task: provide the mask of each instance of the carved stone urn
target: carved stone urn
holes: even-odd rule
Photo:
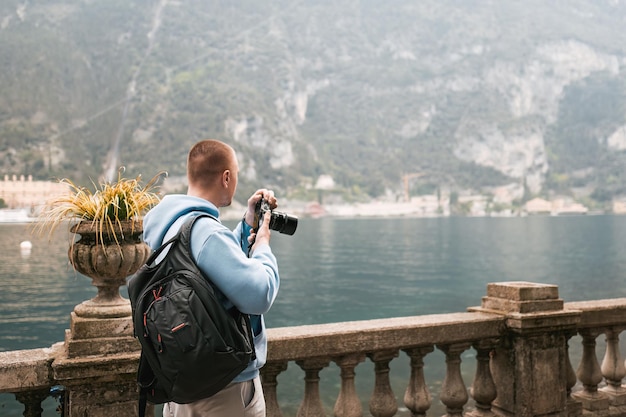
[[[76,305],[70,316],[70,329],[66,330],[65,345],[68,358],[73,358],[100,355],[126,354],[139,351],[140,347],[133,334],[132,309],[129,300],[122,297],[119,290],[122,285],[126,285],[126,278],[134,273],[145,263],[150,253],[150,247],[141,240],[142,230],[142,221],[123,221],[108,233],[90,221],[83,221],[71,227],[70,231],[79,238],[70,245],[68,253],[69,261],[77,271],[90,278],[98,291],[95,297]]]
[[[102,231],[98,224],[90,221],[83,221],[73,226],[70,230],[74,235],[80,236],[78,240],[70,244],[68,255],[71,264],[80,273],[92,279],[92,283],[99,291],[95,297],[76,306],[74,312],[81,317],[103,318],[131,316],[131,309],[129,301],[120,295],[119,288],[126,283],[126,278],[136,272],[147,259],[150,253],[150,248],[141,239],[143,229],[141,221],[128,220],[115,224],[113,232],[109,231]]]

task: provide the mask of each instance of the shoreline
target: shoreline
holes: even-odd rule
[[[292,202],[286,202],[278,207],[275,211],[282,212],[300,218],[413,218],[477,217],[505,218],[512,217],[544,216],[549,217],[585,216],[602,215],[619,215],[623,213],[598,211],[580,212],[563,211],[545,212],[528,212],[524,210],[517,212],[511,210],[499,212],[490,212],[463,214],[456,214],[450,213],[449,209],[438,211],[436,207],[428,210],[412,203],[399,203],[381,202],[346,204],[338,204],[320,205],[316,203]],[[232,206],[220,209],[220,217],[225,220],[240,220],[246,209],[243,205],[233,203]]]

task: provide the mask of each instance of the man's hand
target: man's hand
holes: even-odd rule
[[[266,211],[261,225],[258,231],[253,230],[248,238],[248,243],[253,245],[252,246],[249,253],[253,253],[257,246],[260,245],[265,244],[269,245],[270,241],[271,232],[269,226],[271,219],[271,213],[268,211]]]
[[[277,206],[277,201],[272,190],[264,189],[258,189],[248,200],[248,208],[245,217],[245,221],[249,226],[254,227],[254,221],[256,205],[262,198],[266,200],[270,206],[273,211]]]

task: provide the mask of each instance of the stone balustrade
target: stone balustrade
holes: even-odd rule
[[[341,369],[341,386],[333,412],[337,417],[362,415],[361,401],[356,395],[354,384],[355,367],[367,358],[374,363],[375,388],[368,406],[373,416],[394,416],[399,408],[389,381],[389,363],[402,352],[410,357],[411,374],[404,397],[405,406],[415,415],[424,415],[431,405],[431,396],[425,383],[423,372],[423,358],[436,347],[445,353],[447,370],[442,389],[446,394],[441,398],[448,409],[449,414],[463,406],[467,400],[467,393],[460,372],[460,354],[471,347],[474,340],[482,355],[494,347],[503,325],[503,318],[485,313],[458,313],[338,323],[274,329],[269,330],[270,347],[268,361],[262,371],[268,416],[281,416],[277,394],[277,375],[287,368],[288,362],[294,361],[305,373],[304,397],[298,416],[327,416],[319,397],[319,372],[333,362]],[[491,378],[487,367],[480,366],[483,374],[479,383],[486,386],[493,383],[485,380]]]
[[[626,374],[625,362],[620,353],[619,340],[620,333],[626,329],[626,299],[618,299],[600,300],[566,303],[566,308],[581,312],[580,320],[577,326],[577,331],[582,339],[582,357],[575,374],[570,376],[573,383],[577,378],[582,386],[581,390],[571,396],[580,402],[585,410],[605,415],[606,410],[610,410],[610,415],[626,416],[626,388],[621,384]],[[603,333],[605,337],[605,347],[601,366],[598,360],[596,349],[596,340]]]
[[[412,415],[483,416],[626,416],[626,388],[622,385],[626,370],[620,351],[619,336],[626,327],[626,298],[565,303],[558,297],[558,287],[524,282],[490,283],[480,306],[469,308],[466,312],[268,329],[268,361],[262,372],[268,417],[296,414],[300,417],[335,415],[339,417]],[[51,387],[62,384],[66,391],[66,416],[137,415],[136,393],[133,387],[138,351],[102,353],[81,357],[68,357],[68,335],[65,343],[58,343],[50,348],[0,353],[0,392],[15,393],[17,400],[25,406],[24,416],[41,416],[41,401],[48,396]],[[302,396],[298,409],[286,415],[281,398],[281,384],[299,386]],[[446,359],[438,363],[444,376],[440,384],[428,381],[424,371],[424,361],[437,352]],[[395,392],[391,381],[392,365],[401,358],[407,359],[407,377],[402,392]],[[319,392],[331,390],[328,371],[337,371],[336,393],[331,404]],[[357,382],[363,379],[371,380],[373,387],[368,400],[358,393]],[[281,378],[295,367],[304,375],[304,383]],[[365,362],[371,362],[374,372],[359,372]],[[473,357],[470,376],[465,368],[469,356]],[[598,360],[598,345],[603,349]],[[571,361],[578,354],[579,360]]]

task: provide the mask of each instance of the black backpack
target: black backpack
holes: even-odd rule
[[[146,262],[128,281],[128,288],[135,334],[142,348],[137,378],[140,390],[139,413],[143,417],[147,401],[157,405],[171,401],[182,404],[188,403],[212,396],[227,385],[255,359],[254,345],[249,315],[240,313],[235,307],[227,311],[218,298],[211,282],[197,267],[190,250],[190,237],[193,224],[199,217],[214,217],[203,214],[189,218],[176,235],[155,251]],[[166,248],[170,248],[160,263],[154,264],[158,257]]]

